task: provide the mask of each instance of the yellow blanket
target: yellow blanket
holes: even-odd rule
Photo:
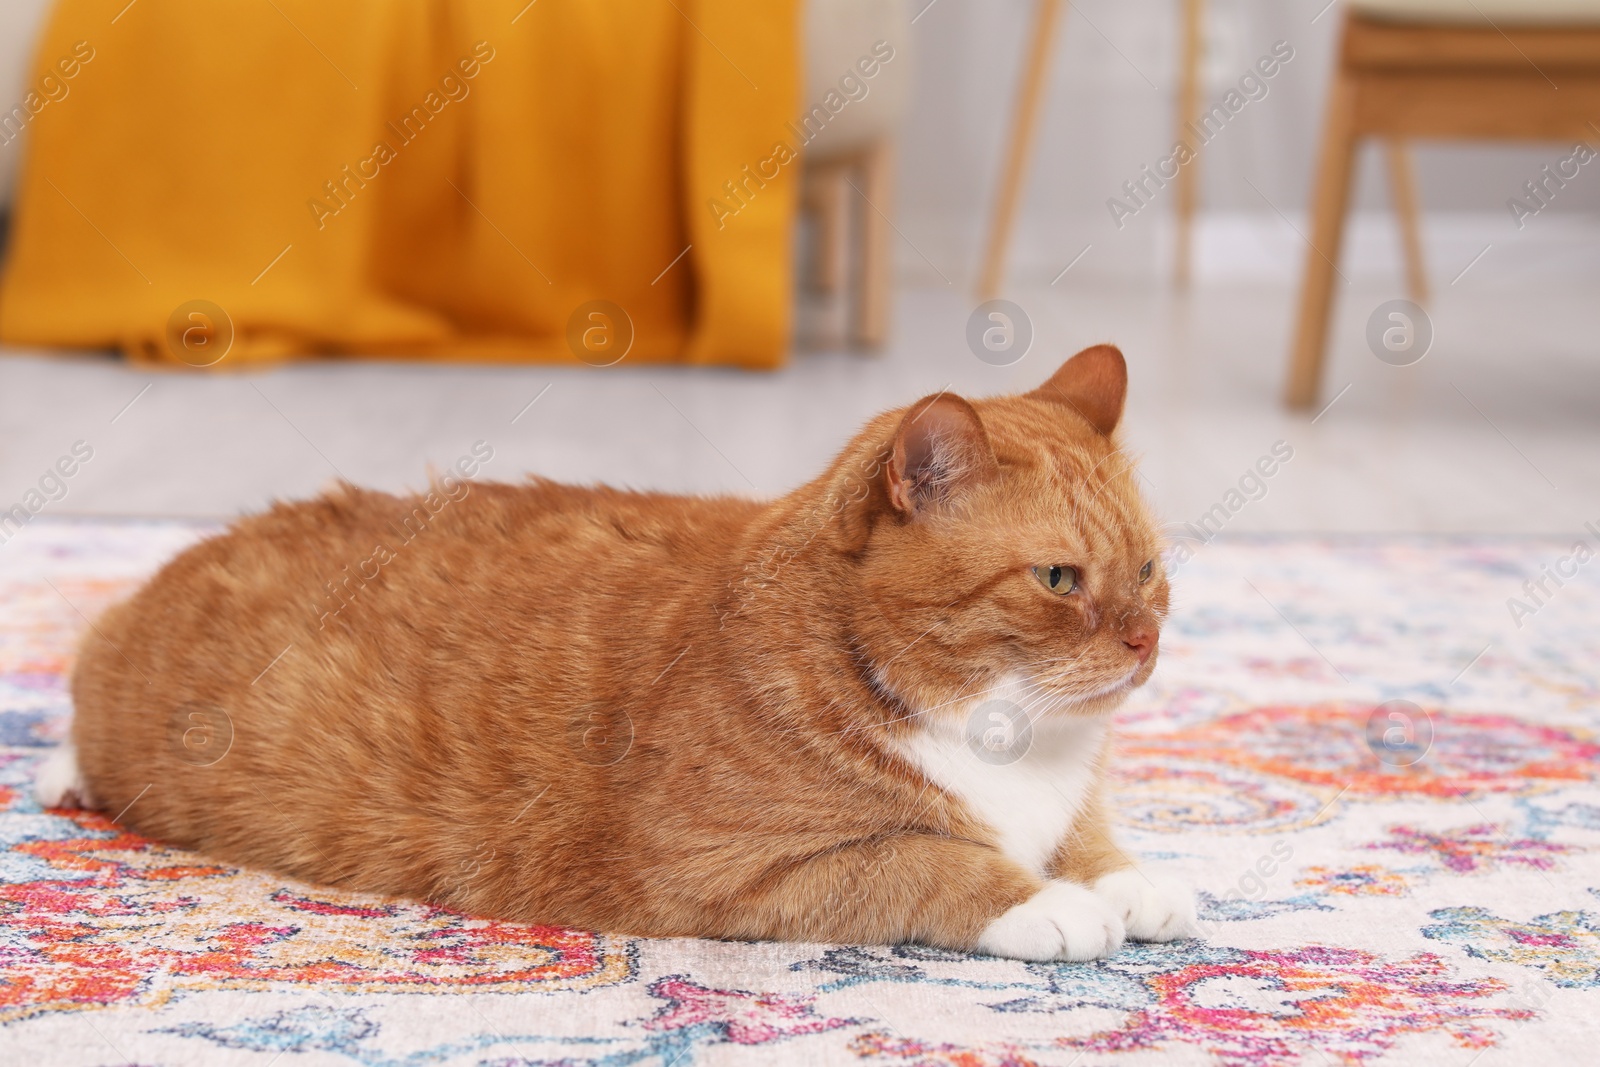
[[[782,362],[789,330],[789,245],[797,176],[786,127],[797,101],[796,0],[133,0],[59,0],[41,47],[28,97],[6,119],[6,137],[25,127],[26,158],[18,192],[9,263],[0,290],[0,340],[14,344],[120,348],[137,359],[203,366],[227,349],[222,366],[317,354],[502,361],[719,363],[768,368]]]

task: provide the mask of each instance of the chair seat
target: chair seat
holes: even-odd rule
[[[1600,74],[1600,22],[1540,22],[1438,21],[1379,17],[1363,8],[1351,9],[1342,48],[1342,62],[1345,67],[1370,71],[1387,70],[1399,75],[1432,76],[1468,72],[1479,76],[1495,70],[1507,77],[1533,78],[1547,86],[1554,84],[1548,77],[1578,75],[1588,80]],[[1404,0],[1409,4],[1444,4],[1447,0]],[[1487,0],[1471,0],[1483,8]],[[1585,0],[1595,7],[1598,0]],[[1360,0],[1364,5],[1377,0]]]
[[[1350,0],[1350,7],[1359,14],[1374,18],[1397,21],[1477,25],[1600,25],[1600,0]]]

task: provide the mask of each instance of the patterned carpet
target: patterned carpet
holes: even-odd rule
[[[1503,1064],[1596,1062],[1600,1024],[1600,563],[1533,603],[1521,584],[1571,551],[1571,540],[1256,540],[1206,545],[1181,568],[1156,680],[1122,713],[1118,805],[1128,849],[1185,874],[1201,889],[1203,937],[1166,946],[1132,946],[1096,965],[1034,965],[925,949],[641,940],[480,920],[427,906],[355,896],[220,865],[125,834],[101,817],[40,811],[29,793],[32,768],[67,727],[66,657],[88,618],[204,529],[176,524],[37,521],[0,550],[0,1060],[18,1064],[548,1065],[839,1064],[986,1067],[1165,1064]]]

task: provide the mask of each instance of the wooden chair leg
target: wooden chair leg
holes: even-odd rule
[[[1036,0],[1029,56],[1014,108],[1006,161],[997,186],[995,205],[977,289],[980,299],[989,300],[997,294],[1002,278],[1015,212],[1037,122],[1040,99],[1048,79],[1052,44],[1061,9],[1061,0]]]
[[[1183,32],[1181,48],[1179,90],[1176,119],[1176,142],[1190,143],[1191,139],[1187,124],[1198,119],[1200,103],[1200,80],[1204,38],[1203,34],[1204,0],[1183,0]],[[1197,200],[1199,158],[1195,157],[1180,169],[1176,179],[1176,219],[1175,282],[1181,288],[1187,287],[1191,279],[1192,249],[1192,229]]]
[[[1348,71],[1338,69],[1330,87],[1313,202],[1313,224],[1302,287],[1296,331],[1291,353],[1286,401],[1290,409],[1308,409],[1316,403],[1326,348],[1336,266],[1340,256],[1351,183],[1356,142],[1355,117],[1356,84]]]
[[[888,140],[882,140],[867,150],[860,159],[861,190],[868,203],[858,205],[860,218],[859,267],[857,272],[858,302],[854,334],[857,344],[869,348],[880,348],[887,337],[892,299],[893,265],[891,230],[887,216],[893,213],[894,157],[892,145]]]
[[[808,169],[805,175],[806,204],[813,218],[815,239],[811,258],[808,282],[812,289],[830,295],[838,294],[845,285],[848,262],[850,228],[849,224],[847,167],[834,163],[827,163]]]
[[[1412,301],[1424,305],[1429,297],[1426,268],[1420,236],[1419,209],[1412,158],[1407,145],[1399,138],[1386,138],[1386,149],[1392,197],[1402,244],[1408,287]]]

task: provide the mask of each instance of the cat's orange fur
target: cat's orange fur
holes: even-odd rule
[[[1168,594],[1154,531],[1114,437],[1127,377],[1121,353],[1105,345],[1080,353],[1034,393],[969,402],[945,393],[875,418],[818,479],[771,503],[530,484],[450,483],[436,515],[408,500],[345,485],[314,501],[279,505],[185,551],[87,636],[72,681],[84,797],[140,833],[222,859],[358,890],[428,899],[475,914],[639,934],[878,943],[908,941],[1037,957],[1075,955],[1063,948],[993,949],[981,936],[1056,879],[1087,886],[1131,864],[1110,838],[1099,774],[1044,872],[1028,871],[997,848],[995,829],[897,753],[896,743],[942,718],[962,717],[1004,673],[1027,669],[1055,716],[1102,716],[1149,675]],[[1034,577],[1032,566],[1076,565],[1083,588],[1061,597]],[[395,537],[405,515],[427,519],[403,546]],[[1098,955],[1122,941],[1107,920],[1105,943]]]

